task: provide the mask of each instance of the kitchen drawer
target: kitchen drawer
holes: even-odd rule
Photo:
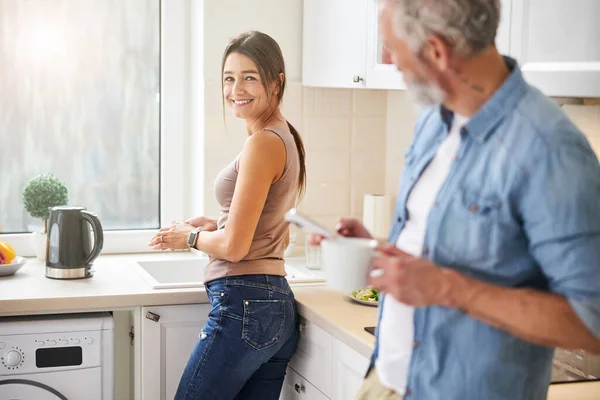
[[[330,400],[307,380],[301,376],[292,369],[288,367],[287,374],[281,393],[280,400]]]
[[[332,339],[329,333],[303,318],[300,318],[300,340],[296,351],[289,364],[290,367],[313,384],[318,389],[328,397],[330,397],[331,387],[331,367]]]

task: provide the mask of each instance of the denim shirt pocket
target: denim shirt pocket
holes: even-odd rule
[[[502,202],[499,196],[492,194],[481,194],[474,190],[463,188],[456,193],[442,218],[440,232],[436,248],[447,260],[464,266],[485,269],[492,269],[497,263],[500,256],[501,235],[502,225],[500,218],[500,211],[502,207]]]
[[[249,345],[258,350],[264,349],[276,344],[281,338],[285,328],[286,312],[286,300],[245,300],[244,305],[243,326],[242,339]]]

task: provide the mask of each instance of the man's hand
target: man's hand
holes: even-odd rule
[[[342,236],[348,237],[372,239],[373,238],[370,233],[358,219],[352,218],[342,218],[340,217],[336,226],[336,232]],[[320,235],[316,234],[310,234],[308,237],[309,244],[314,245],[319,245],[324,237]]]
[[[384,245],[375,249],[380,253],[373,259],[373,269],[370,284],[382,292],[392,295],[395,299],[405,304],[417,307],[437,305],[447,305],[449,302],[447,298],[450,292],[450,280],[446,279],[447,274],[452,272],[439,267],[428,259],[415,257],[404,252],[392,245]]]

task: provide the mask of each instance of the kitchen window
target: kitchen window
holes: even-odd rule
[[[43,222],[30,217],[24,209],[21,194],[28,180],[42,173],[50,172],[58,176],[68,187],[70,205],[80,205],[97,214],[105,228],[105,252],[148,251],[147,242],[160,226],[184,218],[185,148],[188,109],[187,98],[189,35],[189,4],[184,0],[3,0],[0,6],[0,166],[0,237],[12,243],[20,255],[34,255],[33,243],[27,232],[42,229]]]

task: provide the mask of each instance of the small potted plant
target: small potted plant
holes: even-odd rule
[[[66,205],[68,201],[68,190],[61,180],[51,173],[47,173],[38,176],[30,180],[26,185],[23,191],[22,198],[26,210],[33,218],[42,219],[44,222],[44,228],[43,232],[33,232],[33,235],[37,258],[41,260],[45,260],[47,251],[47,226],[49,215],[49,208],[60,205]]]

